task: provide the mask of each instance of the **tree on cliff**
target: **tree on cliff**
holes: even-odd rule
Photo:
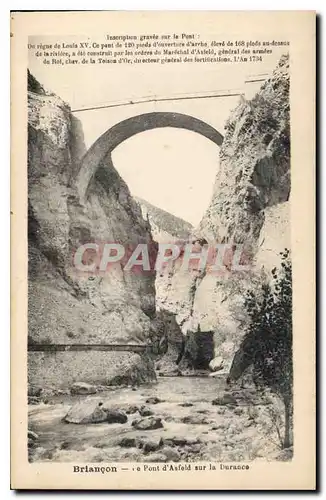
[[[292,394],[293,378],[292,349],[292,268],[288,249],[281,253],[282,261],[280,270],[272,269],[272,279],[270,283],[263,283],[258,294],[251,291],[247,293],[245,300],[245,308],[249,317],[248,329],[238,351],[234,357],[229,376],[229,381],[238,379],[247,367],[252,364],[255,382],[259,386],[268,388],[283,399],[285,411],[285,429],[283,447],[286,448],[292,445],[292,419],[293,409]]]

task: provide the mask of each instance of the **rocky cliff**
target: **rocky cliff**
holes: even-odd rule
[[[85,149],[81,125],[71,114],[69,107],[58,97],[48,92],[29,74],[28,89],[29,265],[29,380],[31,385],[40,384],[51,387],[65,387],[73,382],[124,383],[154,380],[153,363],[145,353],[86,351],[67,350],[53,353],[46,349],[37,351],[37,345],[45,346],[95,344],[137,345],[141,348],[154,341],[154,350],[167,370],[174,370],[178,361],[180,369],[206,368],[211,357],[222,359],[221,366],[226,372],[241,339],[247,319],[243,309],[243,298],[246,290],[256,287],[265,273],[279,263],[279,252],[290,245],[289,210],[290,180],[289,77],[289,57],[284,56],[273,73],[252,100],[239,103],[226,124],[224,141],[220,150],[220,166],[217,173],[211,202],[198,227],[194,229],[190,224],[142,200],[132,198],[127,186],[114,168],[110,154],[105,157],[88,187],[86,198],[80,199],[73,182]],[[200,250],[205,243],[243,243],[251,270],[241,273],[227,270],[218,276],[205,271],[183,270],[179,259],[155,277],[153,273],[123,273],[119,264],[103,276],[77,274],[72,267],[73,253],[79,245],[89,242],[117,242],[125,245],[141,243],[154,245],[154,241],[176,243],[181,247],[190,241]]]
[[[280,262],[279,252],[290,245],[289,208],[290,180],[289,75],[289,56],[283,56],[274,72],[251,101],[242,101],[232,113],[225,127],[225,136],[220,151],[220,167],[216,177],[213,194],[210,204],[199,225],[193,232],[192,241],[198,240],[210,243],[230,243],[243,244],[246,257],[250,264],[250,270],[244,273],[226,271],[220,276],[203,272],[186,272],[173,268],[169,274],[157,281],[157,295],[159,304],[174,315],[184,334],[191,338],[203,332],[213,332],[214,339],[212,357],[222,357],[225,372],[229,368],[233,355],[241,339],[246,321],[243,309],[243,297],[246,290],[256,287],[265,273]]]
[[[199,232],[209,239],[221,242],[231,242],[251,244],[255,254],[259,237],[265,218],[265,210],[284,202],[288,201],[290,192],[290,170],[289,87],[289,61],[287,56],[283,56],[273,74],[262,86],[260,90],[252,100],[248,101],[243,100],[233,112],[226,124],[224,139],[220,152],[220,168],[216,178],[212,200],[199,226]]]
[[[193,227],[190,223],[180,218],[175,216],[168,212],[153,205],[145,200],[138,197],[134,197],[140,206],[142,212],[143,218],[149,222],[154,240],[158,242],[167,243],[179,240],[187,240],[192,233]]]
[[[149,343],[151,332],[151,323],[155,315],[155,276],[150,274],[123,273],[119,264],[103,276],[76,273],[72,265],[73,253],[82,244],[89,242],[117,242],[122,244],[153,243],[149,225],[142,217],[139,206],[131,197],[128,187],[114,168],[110,156],[105,158],[89,186],[86,200],[81,202],[71,180],[78,165],[78,157],[84,149],[83,143],[76,146],[75,121],[72,117],[69,106],[58,97],[47,91],[29,74],[28,79],[28,176],[29,198],[28,202],[29,252],[29,384],[50,388],[65,388],[75,381],[81,381],[105,384],[124,382],[145,382],[155,379],[153,364],[145,353],[141,354],[126,351],[116,352],[66,350],[57,352],[51,352],[57,345],[86,344],[111,344],[145,346]]]
[[[190,311],[185,309],[189,301],[188,299],[191,282],[191,278],[188,272],[183,272],[185,283],[181,279],[181,272],[177,272],[178,263],[172,262],[170,266],[162,272],[157,272],[155,284],[156,290],[156,307],[157,311],[155,321],[155,331],[158,345],[156,349],[156,354],[158,358],[157,366],[159,370],[172,374],[177,372],[177,363],[181,357],[184,347],[184,335],[182,331],[182,313],[189,317]],[[191,241],[191,235],[194,229],[190,223],[166,211],[159,208],[140,198],[135,197],[141,209],[143,217],[150,225],[153,238],[157,243],[170,244],[175,244],[182,247],[187,242]],[[172,279],[176,277],[175,283]],[[179,287],[183,287],[182,291]]]

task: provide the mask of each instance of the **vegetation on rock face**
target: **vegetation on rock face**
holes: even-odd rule
[[[271,283],[264,282],[258,292],[248,291],[245,302],[245,307],[249,317],[247,331],[235,356],[230,370],[229,381],[238,379],[247,367],[252,365],[254,378],[257,385],[264,388],[268,388],[283,399],[285,410],[285,432],[283,445],[284,449],[292,445],[292,414],[293,410],[292,395],[293,370],[292,357],[292,268],[288,249],[282,252],[281,270],[273,269]]]

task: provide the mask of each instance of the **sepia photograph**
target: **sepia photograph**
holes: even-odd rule
[[[129,13],[128,22],[95,31],[70,31],[31,30],[25,38],[28,58],[24,70],[26,113],[26,265],[26,335],[19,338],[26,355],[26,383],[20,397],[26,400],[26,456],[30,468],[65,463],[74,478],[115,473],[189,471],[250,473],[255,465],[284,464],[284,482],[287,468],[302,459],[302,443],[297,444],[295,391],[296,385],[295,315],[298,271],[296,228],[293,217],[299,198],[296,190],[295,150],[292,139],[298,116],[293,110],[292,88],[298,50],[286,31],[226,32],[211,22],[199,31],[200,22],[172,24],[144,22],[132,23],[138,13]],[[313,374],[310,353],[307,349],[307,365]],[[306,333],[313,344],[312,331]]]
[[[96,68],[94,87],[85,89],[69,76],[69,88],[64,88],[69,65],[60,71],[41,67],[32,55],[28,72],[28,338],[29,460],[78,461],[131,461],[168,462],[210,460],[238,462],[258,459],[290,460],[293,452],[292,427],[292,292],[289,208],[291,188],[290,150],[289,59],[286,46],[278,47],[271,64],[257,74],[255,62],[230,73],[226,70],[182,79],[175,95],[162,85],[153,69],[149,97],[148,80],[135,79],[121,90],[109,68]],[[30,40],[30,46],[51,46],[43,37]],[[55,70],[54,89],[49,87]]]

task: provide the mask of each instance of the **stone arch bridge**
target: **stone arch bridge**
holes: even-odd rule
[[[184,129],[195,132],[205,137],[220,147],[223,141],[223,136],[214,128],[205,122],[189,115],[171,112],[152,112],[133,116],[118,123],[103,133],[89,149],[82,159],[75,180],[80,199],[84,200],[87,193],[87,189],[99,166],[104,158],[111,154],[114,149],[125,140],[139,133],[157,128],[169,127]]]

